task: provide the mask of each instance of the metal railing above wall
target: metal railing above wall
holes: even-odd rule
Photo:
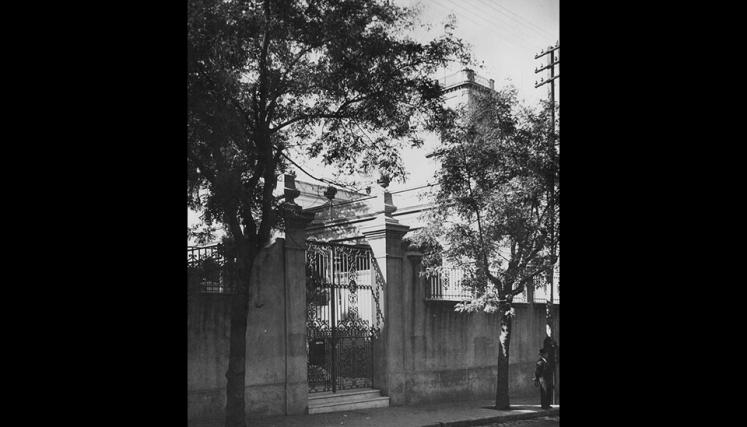
[[[230,294],[234,293],[235,272],[230,263],[227,263],[220,250],[220,244],[214,244],[212,245],[197,247],[187,247],[187,254],[188,273],[190,281],[194,280],[198,287],[199,293],[204,294]]]
[[[462,301],[470,299],[474,297],[474,291],[461,283],[464,277],[464,272],[460,269],[445,269],[427,278],[426,300],[440,301]]]
[[[427,278],[426,284],[425,297],[426,301],[462,301],[470,299],[475,296],[475,291],[462,284],[464,273],[461,269],[443,269],[443,270]],[[545,303],[549,298],[549,290],[544,283],[544,277],[537,277],[535,281],[533,302],[538,303]],[[555,286],[553,300],[555,304],[559,304],[559,270],[555,271]],[[514,297],[513,302],[518,303],[528,303],[528,292],[525,290]]]
[[[550,290],[546,283],[544,276],[535,287],[534,294],[534,303],[544,303],[548,301],[550,297]],[[560,283],[559,274],[559,268],[554,273],[553,303],[559,304],[560,300],[559,293],[559,281]]]
[[[211,244],[213,245],[199,246],[187,246],[187,260],[189,266],[196,266],[200,261],[217,256],[219,244]]]

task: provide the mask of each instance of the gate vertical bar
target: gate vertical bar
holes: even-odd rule
[[[370,284],[371,286],[369,291],[371,304],[371,331],[369,340],[371,352],[371,357],[369,366],[371,367],[371,388],[375,388],[374,377],[375,368],[374,357],[375,357],[374,350],[374,342],[375,334],[374,330],[379,326],[377,322],[376,301],[374,297],[375,288],[377,284],[375,276],[375,271],[373,261],[373,255],[371,250],[367,250],[368,265],[370,276]]]
[[[331,262],[330,266],[331,276],[331,299],[330,297],[331,305],[331,344],[332,350],[331,365],[332,380],[331,378],[332,392],[336,393],[336,380],[337,378],[336,371],[336,311],[337,299],[335,283],[336,268],[335,247],[330,247],[330,258]]]

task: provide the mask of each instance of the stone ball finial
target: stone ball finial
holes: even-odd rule
[[[337,192],[337,189],[330,185],[330,187],[329,185],[324,193],[324,195],[329,201],[333,200]]]
[[[377,182],[382,188],[386,189],[391,181],[391,179],[388,174],[382,173],[377,181]]]
[[[291,174],[284,174],[284,193],[285,201],[291,204],[295,204],[295,199],[300,196],[300,190],[297,189],[295,183],[295,175]]]

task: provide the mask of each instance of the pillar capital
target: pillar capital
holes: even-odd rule
[[[393,223],[382,221],[376,221],[372,224],[360,227],[361,232],[365,237],[373,250],[375,258],[390,257],[402,257],[403,253],[401,242],[404,236],[409,230],[409,226],[397,223]]]
[[[422,252],[405,248],[405,255],[413,264],[417,264],[421,262],[424,255]]]
[[[284,180],[284,195],[285,201],[280,204],[280,215],[282,216],[285,226],[286,244],[286,248],[293,249],[305,249],[305,229],[314,218],[314,213],[304,212],[302,207],[294,202],[295,199],[300,195],[300,191],[295,187],[295,177],[292,175],[285,175]]]
[[[380,186],[375,203],[374,210],[378,213],[374,219],[369,223],[360,227],[360,231],[366,238],[371,246],[376,258],[389,256],[402,257],[402,253],[401,243],[405,234],[409,231],[410,227],[401,223],[391,215],[398,209],[393,203],[392,193],[387,190],[389,180],[385,175],[379,182]]]
[[[300,206],[284,202],[281,206],[281,212],[285,226],[285,247],[288,249],[300,249],[305,250],[306,228],[308,224],[315,218],[313,213],[304,212]]]
[[[410,227],[403,224],[387,222],[382,222],[376,221],[374,224],[366,225],[360,228],[361,233],[369,240],[375,240],[387,238],[388,239],[394,239],[401,241],[404,235],[409,231]]]

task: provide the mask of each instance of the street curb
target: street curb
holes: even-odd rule
[[[479,426],[492,423],[500,423],[519,420],[523,420],[551,416],[559,416],[559,408],[554,408],[552,409],[528,413],[512,414],[466,420],[447,422],[442,422],[434,424],[429,424],[421,427],[458,427]]]

